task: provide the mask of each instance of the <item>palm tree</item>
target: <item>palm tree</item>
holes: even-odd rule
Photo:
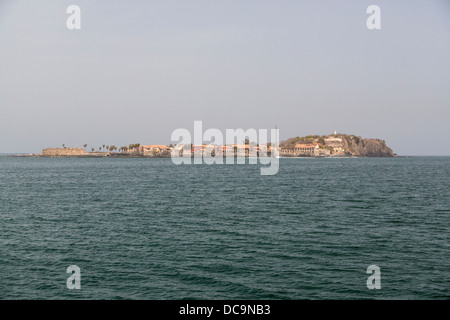
[[[62,144],[62,145],[65,150],[65,144]]]
[[[84,144],[84,148],[86,151],[87,144]]]
[[[91,151],[94,152],[95,148],[93,147],[92,146]]]

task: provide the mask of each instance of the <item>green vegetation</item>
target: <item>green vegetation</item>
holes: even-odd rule
[[[296,144],[307,144],[312,143],[314,142],[314,138],[308,137],[297,137],[293,138],[290,138],[284,141],[281,141],[280,144],[281,147],[289,148],[293,148]]]
[[[325,138],[328,138],[328,135],[322,135],[324,136],[316,135],[307,135],[309,136],[299,137],[299,136],[285,140],[280,142],[280,147],[288,148],[292,148],[297,144],[307,144],[318,143],[322,145],[325,145]]]

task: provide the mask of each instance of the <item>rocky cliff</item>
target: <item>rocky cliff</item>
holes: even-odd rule
[[[392,149],[387,146],[384,140],[367,138],[362,138],[357,136],[351,135],[338,135],[342,140],[344,151],[354,156],[377,157],[392,157],[396,156],[392,150]]]

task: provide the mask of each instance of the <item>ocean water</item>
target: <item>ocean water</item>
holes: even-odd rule
[[[5,299],[449,299],[450,292],[450,157],[361,159],[281,159],[279,174],[272,176],[260,176],[258,165],[173,165],[170,159],[0,158],[0,298]],[[69,290],[66,286],[68,265],[78,265],[81,270],[81,290]],[[381,289],[369,290],[366,285],[368,265],[379,265],[381,272]]]

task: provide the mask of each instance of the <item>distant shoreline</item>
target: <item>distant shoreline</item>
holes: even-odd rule
[[[89,155],[79,156],[44,156],[40,154],[20,153],[0,153],[0,157],[19,158],[91,158],[115,158],[113,159],[122,158],[154,158],[167,159],[172,158],[169,156],[161,156],[157,157],[153,156],[135,155],[108,156]],[[289,157],[281,156],[278,158],[289,159],[296,159],[300,158],[305,159],[330,158],[393,158],[391,157],[382,157],[360,156],[339,156],[317,157]],[[430,157],[437,158],[441,158],[445,157],[450,158],[450,155],[397,155],[398,158],[425,158]]]
[[[32,154],[26,153],[22,154],[8,153],[0,153],[0,157],[17,158],[87,158],[91,159],[96,158],[110,158],[114,159],[127,158],[164,159],[170,159],[170,156],[159,156],[133,155],[124,155],[116,156],[118,155],[108,156],[88,155],[54,156],[46,156],[39,154]],[[377,158],[393,158],[391,157],[384,157],[362,156],[337,156],[315,157],[289,157],[281,156],[278,158],[287,159],[308,159],[339,158]],[[443,157],[450,157],[450,155],[399,155],[395,158],[419,158],[436,157],[434,158]],[[235,155],[234,157],[239,157]],[[207,158],[206,156],[202,158]],[[245,157],[248,158],[248,156]]]

